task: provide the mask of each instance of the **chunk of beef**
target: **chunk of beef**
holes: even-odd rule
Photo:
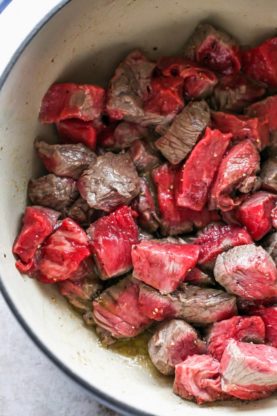
[[[66,215],[71,218],[76,222],[84,227],[87,227],[91,222],[93,218],[94,213],[95,213],[94,209],[90,208],[86,201],[80,197],[66,210]]]
[[[53,174],[49,174],[38,178],[30,180],[28,186],[28,195],[33,205],[40,205],[51,208],[61,211],[68,207],[76,200],[78,196],[78,192],[77,188],[76,181],[71,178],[67,178],[59,177]]]
[[[56,123],[62,120],[74,118],[84,121],[90,121],[100,117],[103,110],[105,94],[105,90],[100,87],[92,85],[80,85],[72,83],[56,83],[51,86],[43,97],[39,114],[39,118],[42,123]]]
[[[181,320],[174,319],[163,323],[156,329],[148,344],[148,350],[150,358],[155,367],[163,374],[168,375],[174,374],[175,366],[185,360],[189,356],[196,354],[204,354],[206,351],[206,344],[198,336],[197,332],[192,326]]]
[[[160,164],[160,160],[157,154],[151,143],[145,140],[137,140],[130,145],[129,153],[131,158],[136,168],[139,173],[145,173],[151,171],[155,167]]]
[[[262,119],[257,117],[251,118],[247,116],[243,115],[237,115],[228,113],[220,112],[212,112],[212,122],[214,127],[218,129],[224,133],[231,133],[234,141],[241,141],[247,139],[252,140],[258,150],[264,149],[269,143],[269,125],[268,120]]]
[[[212,130],[207,128],[204,136],[195,146],[181,170],[176,188],[176,200],[178,206],[185,207],[197,211],[201,211],[207,203],[209,191],[216,173],[231,139],[231,134],[223,134],[218,130]]]
[[[107,148],[114,151],[129,148],[133,142],[146,137],[147,133],[147,129],[144,127],[137,124],[124,121],[114,126],[111,126],[111,129],[108,128],[103,130],[102,135],[100,133],[99,137],[98,142],[101,147]]]
[[[134,201],[132,205],[134,209],[138,214],[138,222],[141,227],[152,233],[156,231],[159,227],[159,218],[157,212],[153,193],[150,186],[149,181],[144,177],[140,177],[140,193]]]
[[[99,219],[90,225],[87,231],[89,237],[91,250],[95,258],[102,279],[108,279],[128,272],[132,267],[131,251],[132,245],[138,243],[138,229],[136,224],[133,219],[131,207],[123,206],[112,213]]]
[[[82,198],[86,200],[89,206],[92,208],[98,209],[109,212],[118,206],[124,204],[128,204],[139,192],[139,179],[134,165],[129,155],[127,154],[118,154],[118,155],[108,152],[101,156],[98,156],[96,162],[83,172],[78,181],[78,188]]]
[[[172,124],[164,135],[155,142],[155,146],[159,149],[165,158],[171,163],[176,165],[184,159],[191,151],[193,147],[208,124],[210,120],[210,112],[208,106],[205,101],[191,103],[185,107],[183,111],[175,118]]]
[[[213,96],[211,98],[211,104],[213,108],[220,111],[239,112],[243,111],[245,106],[264,96],[266,90],[263,85],[260,85],[253,81],[249,79],[244,75],[239,73],[234,76],[229,76],[221,78],[214,90]]]
[[[22,227],[19,234],[16,239],[13,246],[13,253],[20,258],[16,262],[16,267],[25,274],[33,265],[35,254],[37,250],[48,236],[53,232],[58,220],[60,213],[51,209],[38,206],[26,207],[22,223]]]
[[[214,282],[213,278],[206,273],[201,270],[200,268],[196,267],[191,270],[191,271],[187,273],[185,280],[185,281],[190,283],[194,285],[201,286],[209,286],[214,284]]]
[[[237,217],[241,224],[245,226],[250,234],[254,240],[259,240],[267,234],[272,228],[272,222],[271,213],[276,203],[277,199],[277,195],[262,191],[252,194],[246,201],[244,201],[237,211]]]
[[[277,229],[277,204],[273,209],[271,213],[272,223],[273,228],[276,229]]]
[[[243,71],[249,76],[254,79],[265,83],[269,86],[273,87],[277,87],[277,37],[272,37],[274,38],[268,39],[256,47],[251,48],[246,51],[242,52],[242,59]]]
[[[206,23],[202,23],[198,25],[193,33],[186,43],[184,52],[186,57],[202,64],[213,70],[226,74],[230,74],[238,72],[240,69],[241,65],[240,61],[239,48],[238,44],[234,38],[225,32],[215,28],[211,25]]]
[[[273,157],[268,159],[267,159],[263,165],[262,164],[261,172],[260,176],[262,181],[262,188],[268,190],[272,192],[276,192],[277,194],[277,157]]]
[[[157,289],[164,294],[174,291],[185,278],[187,272],[195,266],[197,262],[199,253],[199,247],[189,244],[179,244],[169,243],[158,240],[153,240],[151,241],[143,241],[132,247],[132,260],[134,269],[133,274],[134,277],[144,282]]]
[[[208,355],[204,354],[202,355],[194,355],[190,356],[184,361],[176,365],[175,370],[175,378],[173,388],[174,393],[185,399],[194,401],[198,404],[202,404],[219,400],[227,399],[227,395],[223,393],[221,388],[220,365],[219,361]]]
[[[233,247],[247,244],[252,243],[252,239],[248,233],[244,228],[239,227],[235,225],[223,225],[219,223],[213,223],[208,226],[202,231],[199,234],[197,238],[194,242],[194,244],[200,244],[200,252],[198,262],[199,264],[207,266],[212,266],[218,255],[223,252],[228,250]]]
[[[228,292],[249,300],[264,299],[277,296],[277,269],[272,259],[264,249],[251,244],[232,248],[228,252],[220,254],[217,258],[214,270],[214,275],[217,282],[223,286]]]
[[[258,345],[230,340],[223,354],[220,367],[220,372],[222,376],[221,385],[223,391],[233,396],[242,400],[253,400],[268,397],[277,387],[277,349],[266,345]]]
[[[74,221],[69,218],[65,218],[61,223],[58,229],[46,240],[41,248],[36,271],[35,276],[41,281],[49,283],[53,283],[64,280],[76,277],[76,272],[78,272],[78,278],[80,277],[79,268],[82,263],[90,254],[87,237],[85,232]]]
[[[210,209],[220,209],[223,211],[227,211],[231,210],[242,202],[243,196],[238,192],[249,192],[256,187],[256,173],[258,172],[260,159],[259,154],[254,145],[250,140],[244,140],[236,145],[226,154],[221,163],[210,194]]]
[[[128,55],[122,63],[118,66],[112,79],[111,79],[107,94],[107,111],[110,117],[113,119],[119,120],[124,119],[128,121],[139,122],[144,118],[143,102],[149,97],[151,90],[151,77],[155,64],[151,62],[139,51],[135,50]]]
[[[156,321],[161,321],[168,318],[178,318],[199,326],[205,326],[218,321],[232,317],[237,313],[236,304],[236,298],[221,290],[206,288],[202,288],[192,285],[182,284],[180,288],[171,294],[163,295],[148,286],[144,285],[140,286],[139,305],[143,314]]]
[[[77,119],[70,119],[66,120],[63,120],[55,124],[58,132],[59,137],[61,138],[64,143],[82,143],[90,149],[95,151],[96,145],[96,139],[97,131],[95,127],[92,122],[85,122],[81,120]]]
[[[271,133],[277,132],[277,121],[276,117],[277,107],[277,95],[272,96],[268,97],[267,98],[261,101],[255,103],[249,106],[246,110],[246,114],[249,116],[259,117],[261,118],[268,119],[269,123],[269,129]]]
[[[201,66],[190,60],[178,57],[163,57],[158,60],[157,66],[164,76],[180,76],[183,80],[183,88],[185,96],[188,100],[195,99],[200,99],[209,96],[212,92],[214,88],[217,83],[217,76],[211,71]]]
[[[66,298],[70,304],[80,312],[85,313],[91,310],[92,300],[99,295],[102,289],[102,286],[100,282],[96,280],[92,280],[88,278],[84,278],[77,281],[66,280],[58,283],[58,287],[60,294]]]
[[[150,325],[151,320],[142,314],[138,304],[139,288],[138,284],[134,281],[128,278],[125,278],[118,283],[108,288],[97,298],[93,301],[93,317],[96,324],[110,333],[115,338],[126,338],[133,337],[144,331],[146,327]]]
[[[276,348],[277,348],[277,306],[270,306],[268,307],[260,306],[255,308],[255,307],[251,309],[251,315],[257,315],[261,317],[264,323],[265,327],[265,333],[266,343]]]
[[[208,347],[208,353],[212,355],[215,358],[220,361],[224,351],[228,343],[232,339],[239,341],[259,343],[264,343],[265,339],[265,326],[263,320],[258,316],[245,317],[239,316],[235,316],[229,319],[221,321],[213,324],[210,331],[208,335],[207,343]]]
[[[241,226],[240,222],[238,221],[237,214],[237,208],[234,209],[229,211],[219,213],[221,214],[222,221],[223,220],[226,224],[231,225],[237,225]]]
[[[82,144],[51,144],[51,145],[43,141],[38,141],[34,144],[38,154],[48,172],[53,173],[58,176],[65,177],[70,177],[76,180],[84,170],[87,169],[89,165],[96,162],[96,154]]]
[[[274,232],[274,233],[270,235],[263,240],[263,246],[270,255],[274,261],[277,267],[277,232]]]

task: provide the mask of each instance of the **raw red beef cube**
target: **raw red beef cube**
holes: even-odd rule
[[[277,296],[277,270],[273,260],[263,248],[250,244],[232,248],[227,252],[219,255],[216,260],[214,271],[214,275],[217,282],[227,290],[227,292],[235,294],[235,295],[248,300],[255,300],[271,298]]]
[[[251,315],[257,315],[261,317],[262,318],[265,325],[265,333],[266,343],[276,348],[277,348],[277,306],[271,306],[267,307],[262,306],[255,308],[255,307],[250,310]]]
[[[235,246],[243,245],[247,244],[252,243],[252,239],[248,233],[244,228],[239,227],[235,225],[223,225],[219,223],[214,223],[207,226],[204,230],[200,232],[198,238],[193,242],[200,245],[200,252],[198,262],[199,264],[206,265],[213,262],[219,254]]]
[[[222,356],[220,367],[220,371],[222,378],[221,385],[223,391],[233,396],[242,400],[253,400],[268,397],[277,387],[277,349],[266,345],[258,345],[230,340]]]
[[[102,279],[108,279],[128,272],[132,267],[131,251],[132,245],[138,243],[138,229],[136,224],[134,221],[131,208],[123,206],[107,216],[103,217],[91,224],[87,231],[89,237],[91,250],[95,258]]]
[[[227,395],[223,393],[221,388],[220,363],[211,356],[203,354],[204,355],[193,355],[189,357],[184,361],[176,365],[175,370],[175,378],[173,388],[174,393],[185,399],[194,401],[198,404],[202,404],[219,400],[227,399]]]
[[[243,68],[244,72],[255,80],[263,82],[272,87],[277,87],[277,37],[275,37],[265,41],[258,46],[250,49],[242,53],[242,60]]]
[[[42,123],[56,123],[62,120],[76,118],[85,121],[90,121],[100,117],[103,110],[105,91],[103,88],[97,86],[85,84],[86,85],[80,85],[72,83],[58,83],[52,85],[45,94],[42,101],[40,111],[39,118]]]
[[[245,193],[252,191],[257,186],[256,175],[259,169],[260,157],[255,145],[249,140],[245,140],[235,145],[227,154],[226,154],[221,163],[210,194],[210,209],[220,209],[223,211],[228,211],[239,205],[242,201],[243,195],[233,196],[236,190]]]
[[[273,133],[277,131],[277,119],[276,115],[277,111],[277,95],[272,96],[268,97],[267,98],[251,105],[246,109],[246,113],[247,115],[261,118],[268,119],[269,123],[269,129],[271,133]]]
[[[197,211],[201,211],[207,203],[208,195],[212,182],[231,139],[232,135],[230,134],[223,134],[218,130],[212,130],[207,128],[204,136],[196,145],[182,168],[176,188],[176,200],[178,206],[185,207]]]
[[[241,141],[247,139],[252,140],[259,151],[266,147],[269,143],[269,124],[267,119],[261,118],[251,118],[247,116],[233,114],[221,112],[212,112],[212,118],[213,126],[219,130],[224,133],[231,133],[235,141]]]
[[[56,125],[59,135],[63,142],[67,143],[68,142],[78,143],[82,143],[94,151],[96,147],[96,141],[97,131],[92,122],[85,122],[81,120],[77,119],[66,119],[68,120],[63,120],[57,123]]]
[[[178,76],[184,79],[183,88],[186,99],[197,99],[204,98],[210,95],[213,91],[214,87],[217,83],[217,76],[211,71],[201,66],[190,60],[178,57],[162,57],[158,62],[157,66],[161,71],[164,76]]]
[[[214,284],[214,280],[207,274],[197,267],[196,267],[191,270],[191,271],[187,273],[185,280],[185,281],[198,286],[207,286],[212,285]]]
[[[151,360],[154,365],[162,374],[169,375],[174,374],[175,366],[185,360],[189,356],[196,354],[204,354],[206,351],[206,344],[199,337],[195,329],[184,321],[175,319],[173,320],[167,321],[158,326],[148,344],[148,352]]]
[[[262,191],[252,194],[246,201],[244,201],[237,211],[237,217],[241,224],[245,226],[250,234],[254,240],[259,240],[267,234],[272,228],[272,220],[271,215],[272,211],[275,206],[277,199],[277,195]]]
[[[157,213],[154,196],[149,183],[145,177],[140,177],[140,193],[138,197],[134,201],[132,205],[134,210],[138,213],[138,222],[140,226],[150,232],[155,232],[159,227],[159,219]]]
[[[232,318],[215,323],[213,325],[209,333],[207,341],[208,345],[208,353],[212,355],[215,358],[220,361],[223,353],[229,341],[229,340],[233,339],[237,341],[251,342],[258,343],[264,343],[265,337],[265,326],[263,320],[258,316],[245,317],[237,316],[232,317]]]
[[[139,288],[138,284],[133,280],[126,278],[105,290],[93,303],[93,317],[96,324],[107,331],[115,338],[126,338],[133,337],[144,331],[146,327],[150,325],[151,320],[142,314],[138,304]]]
[[[19,271],[26,272],[32,268],[36,251],[48,236],[53,232],[58,220],[60,213],[51,209],[38,206],[32,206],[26,208],[23,220],[22,228],[13,245],[13,253],[20,258],[16,262],[16,266]]]
[[[185,45],[185,56],[190,59],[194,60],[213,70],[226,74],[234,73],[239,71],[241,66],[239,47],[236,41],[228,34],[215,28],[211,25],[206,23],[200,23],[197,27]]]
[[[197,262],[199,253],[199,248],[200,247],[188,244],[179,244],[169,243],[158,240],[154,240],[150,241],[143,241],[132,247],[132,260],[134,269],[133,276],[142,281],[159,290],[160,292],[165,294],[174,291],[185,278],[187,272],[195,266]]]
[[[37,267],[38,269],[38,279],[54,283],[58,281],[69,279],[73,277],[83,261],[85,259],[90,255],[88,240],[85,231],[81,229],[79,225],[69,218],[65,218],[61,223],[58,229],[46,240],[41,249]]]
[[[265,94],[266,90],[263,85],[260,85],[253,81],[249,79],[242,73],[239,73],[234,75],[222,77],[217,85],[214,90],[213,96],[211,98],[211,103],[214,109],[222,111],[233,112],[241,112],[248,105],[256,100],[261,98]]]

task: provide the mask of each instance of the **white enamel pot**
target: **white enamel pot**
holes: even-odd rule
[[[170,383],[166,383],[150,374],[147,369],[131,360],[101,347],[92,331],[85,328],[80,320],[69,308],[65,301],[49,286],[44,286],[26,277],[22,277],[16,269],[11,249],[26,203],[26,185],[29,178],[39,173],[33,149],[34,138],[39,134],[50,134],[38,124],[37,116],[42,96],[50,85],[56,81],[88,82],[104,85],[111,75],[114,67],[132,48],[141,47],[154,58],[161,54],[171,54],[179,51],[187,37],[199,21],[206,19],[225,28],[243,43],[255,42],[276,31],[277,17],[276,0],[178,0],[71,0],[51,3],[55,6],[42,16],[43,20],[33,22],[33,29],[15,52],[1,77],[0,108],[0,269],[2,292],[18,320],[41,349],[66,373],[93,393],[98,400],[125,414],[168,416],[207,416],[236,415],[271,416],[276,415],[276,397],[252,403],[228,402],[200,407],[191,402],[183,401],[172,393]],[[24,13],[18,20],[24,21]],[[11,29],[16,32],[16,25]]]

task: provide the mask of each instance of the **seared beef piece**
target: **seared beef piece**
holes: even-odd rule
[[[148,350],[150,358],[155,367],[163,374],[168,375],[174,374],[175,366],[185,360],[189,356],[196,354],[202,354],[206,352],[206,344],[198,336],[197,332],[192,326],[181,320],[173,319],[174,320],[167,321],[158,326],[148,344]]]
[[[277,201],[277,195],[262,191],[260,191],[252,195],[245,201],[240,206],[237,211],[237,217],[240,223],[244,225],[254,240],[259,240],[267,234],[272,228],[272,221],[271,214],[274,207]]]
[[[175,366],[175,378],[173,388],[174,393],[185,399],[194,401],[198,404],[202,404],[220,400],[228,399],[228,396],[222,392],[221,386],[220,369],[220,363],[215,359],[208,355],[202,354],[204,355],[194,355],[189,357],[184,361]]]
[[[156,321],[161,321],[167,318],[179,318],[199,326],[205,326],[211,323],[232,317],[237,313],[236,304],[236,298],[221,290],[209,288],[202,288],[186,284],[182,284],[177,291],[167,295],[163,295],[151,287],[144,285],[140,285],[139,304],[140,308],[143,314]]]
[[[213,96],[211,98],[211,105],[215,110],[231,112],[239,112],[243,111],[246,106],[258,99],[264,96],[266,91],[264,87],[247,78],[244,74],[239,73],[234,76],[223,77],[217,85],[214,90]]]
[[[211,94],[214,88],[218,81],[216,75],[211,71],[201,66],[190,60],[178,57],[163,57],[158,60],[157,66],[164,76],[180,76],[183,80],[183,88],[185,97],[190,100],[195,99],[199,99],[207,97]]]
[[[43,141],[38,141],[34,144],[38,154],[48,172],[53,173],[58,176],[70,177],[76,180],[84,170],[91,164],[96,162],[96,154],[82,144],[65,144],[61,145],[57,144],[49,144]]]
[[[268,86],[277,88],[277,36],[270,39],[268,39],[256,47],[248,49],[242,53],[242,59],[243,71],[249,76],[255,80],[266,83]]]
[[[176,191],[176,201],[178,206],[188,208],[192,210],[201,211],[207,203],[209,191],[220,164],[231,139],[231,134],[223,134],[218,130],[212,130],[207,128],[204,136],[195,146],[182,168],[177,180]]]
[[[225,32],[215,28],[211,25],[206,23],[202,23],[198,25],[193,33],[186,43],[184,53],[187,58],[194,60],[213,70],[226,74],[230,74],[238,72],[241,66],[239,52],[239,46],[235,39]]]
[[[215,223],[208,225],[205,229],[198,233],[198,236],[196,240],[194,240],[194,244],[200,244],[200,252],[198,262],[200,265],[204,265],[207,267],[213,267],[215,261],[217,256],[221,253],[228,250],[232,247],[252,243],[252,239],[248,233],[244,228],[233,225],[225,225],[219,223]]]
[[[149,182],[145,177],[140,177],[140,193],[137,198],[133,201],[132,208],[138,213],[138,217],[137,221],[142,228],[152,233],[156,231],[159,227],[159,220],[155,203],[154,195]]]
[[[208,353],[218,360],[220,361],[223,353],[228,343],[232,339],[239,341],[259,343],[264,343],[265,339],[265,326],[263,320],[258,316],[245,317],[239,316],[235,316],[229,319],[221,321],[213,324],[209,331],[207,341],[208,349]]]
[[[71,178],[65,178],[59,177],[53,174],[48,174],[37,179],[33,179],[29,181],[28,188],[28,195],[33,205],[40,205],[51,208],[61,211],[68,207],[76,200],[78,196],[78,192],[77,188],[76,181]]]
[[[151,320],[142,314],[138,304],[139,288],[138,283],[129,278],[125,278],[118,283],[105,290],[93,303],[93,317],[97,325],[106,330],[115,338],[126,338],[133,337],[144,331],[146,327],[151,324]]]
[[[262,188],[268,190],[272,192],[276,192],[277,194],[277,154],[276,157],[268,158],[262,166],[260,175],[262,182]]]
[[[277,110],[277,95],[272,96],[268,97],[267,98],[261,101],[255,103],[249,106],[245,111],[248,116],[252,116],[259,117],[263,119],[268,119],[269,123],[269,129],[272,134],[277,131],[277,120],[276,116]]]
[[[220,284],[229,292],[246,299],[264,299],[277,296],[277,269],[272,259],[266,251],[262,247],[258,247],[252,244],[235,247],[226,252],[221,254],[217,257],[214,272],[215,279]]]
[[[199,254],[199,247],[194,245],[188,244],[169,243],[159,240],[149,240],[140,242],[139,244],[132,247],[133,276],[142,281],[157,289],[163,294],[165,294],[173,292],[185,278],[187,272],[191,269],[196,266]]]
[[[266,307],[262,306],[251,308],[250,311],[251,315],[257,315],[261,317],[264,323],[265,327],[265,333],[266,343],[276,348],[277,348],[277,304],[276,306],[272,306]]]
[[[258,345],[230,340],[225,350],[221,360],[220,371],[222,378],[221,382],[222,390],[230,395],[243,400],[253,400],[268,397],[277,387],[277,349],[266,345]]]
[[[144,140],[137,140],[130,145],[129,153],[131,158],[138,172],[142,174],[148,172],[158,165],[160,164],[160,160],[155,149],[151,146],[151,142]]]
[[[240,192],[245,193],[255,189],[256,183],[256,174],[259,170],[260,156],[252,142],[249,140],[245,140],[232,147],[223,159],[221,163],[210,194],[210,209],[220,209],[223,211],[227,211],[231,210],[242,202],[243,196],[238,193]],[[236,191],[238,195],[235,194]]]
[[[119,120],[124,119],[128,121],[139,122],[143,119],[144,114],[143,103],[149,96],[151,92],[151,77],[155,64],[151,62],[144,56],[142,52],[135,50],[128,55],[122,63],[118,66],[112,79],[111,79],[107,94],[107,109],[109,116],[113,119]]]
[[[139,179],[134,165],[129,155],[127,154],[118,154],[118,155],[108,152],[101,156],[98,156],[96,163],[92,164],[88,169],[84,171],[78,181],[78,188],[82,198],[86,200],[89,206],[93,208],[109,212],[118,206],[124,204],[128,204],[139,192]]]
[[[276,229],[277,229],[277,204],[273,209],[271,213],[272,223],[273,228]]]
[[[76,222],[84,227],[88,226],[90,224],[93,217],[94,212],[95,212],[93,208],[90,208],[86,201],[80,197],[66,210],[66,215],[71,218]]]
[[[195,102],[188,104],[178,116],[177,115],[172,124],[164,135],[155,142],[155,146],[159,149],[165,158],[171,163],[176,165],[184,159],[190,152],[204,130],[210,121],[210,113],[208,105],[204,100],[199,102]]]
[[[114,151],[119,150],[125,149],[130,147],[134,141],[141,139],[147,136],[147,129],[144,127],[134,123],[126,122],[121,122],[113,127],[105,129],[99,134],[98,139],[98,145],[102,147],[107,148]]]
[[[268,120],[260,118],[255,117],[251,118],[247,116],[243,115],[237,115],[228,113],[220,112],[212,112],[212,123],[214,127],[218,129],[224,133],[232,133],[233,141],[241,141],[247,139],[252,140],[258,150],[264,149],[269,143],[269,125]]]
[[[185,280],[187,282],[197,286],[208,286],[212,285],[213,286],[215,282],[214,281],[212,277],[207,274],[197,267],[194,267],[191,271],[187,273]]]
[[[56,83],[51,86],[43,97],[39,115],[39,120],[43,123],[56,123],[62,120],[74,118],[84,121],[90,121],[100,117],[103,110],[105,94],[105,90],[102,88],[97,86],[85,84],[86,85],[80,85],[72,83]]]
[[[46,208],[39,206],[33,206],[29,207],[26,207],[22,223],[22,227],[13,245],[13,253],[20,258],[16,262],[16,266],[18,270],[24,273],[28,272],[28,270],[32,268],[36,251],[49,235],[53,232],[58,220],[60,213],[51,209]]]
[[[87,231],[89,238],[91,251],[94,256],[98,269],[102,279],[109,279],[109,278],[121,275],[129,271],[132,267],[131,251],[132,245],[138,243],[138,229],[136,224],[134,221],[131,208],[123,206],[112,213],[99,219],[90,225]]]
[[[275,232],[264,239],[262,245],[263,243],[263,246],[272,258],[277,266],[277,233],[275,230]]]
[[[82,143],[90,149],[95,151],[96,145],[96,139],[97,131],[95,127],[92,122],[85,122],[81,120],[77,119],[67,119],[69,120],[64,120],[57,123],[56,124],[57,131],[59,136],[64,143]]]
[[[116,341],[116,339],[115,338],[111,336],[110,332],[101,327],[96,325],[95,327],[95,331],[103,346],[107,347],[115,343]],[[84,316],[83,317],[84,319]]]

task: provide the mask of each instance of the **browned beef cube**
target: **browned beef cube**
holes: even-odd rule
[[[95,213],[94,209],[90,207],[87,203],[83,198],[79,197],[66,211],[67,216],[71,218],[79,224],[83,226],[88,226],[91,222],[93,218],[93,214]]]
[[[277,233],[276,231],[264,239],[262,243],[263,245],[263,246],[270,255],[274,261],[277,267]]]
[[[262,188],[277,193],[277,156],[267,159],[265,162],[262,166],[261,170],[261,174],[260,174],[262,182]]]
[[[144,173],[148,172],[158,165],[160,164],[160,160],[157,154],[158,152],[151,145],[151,143],[145,140],[137,140],[130,145],[129,153],[131,158],[136,168],[139,173]]]

